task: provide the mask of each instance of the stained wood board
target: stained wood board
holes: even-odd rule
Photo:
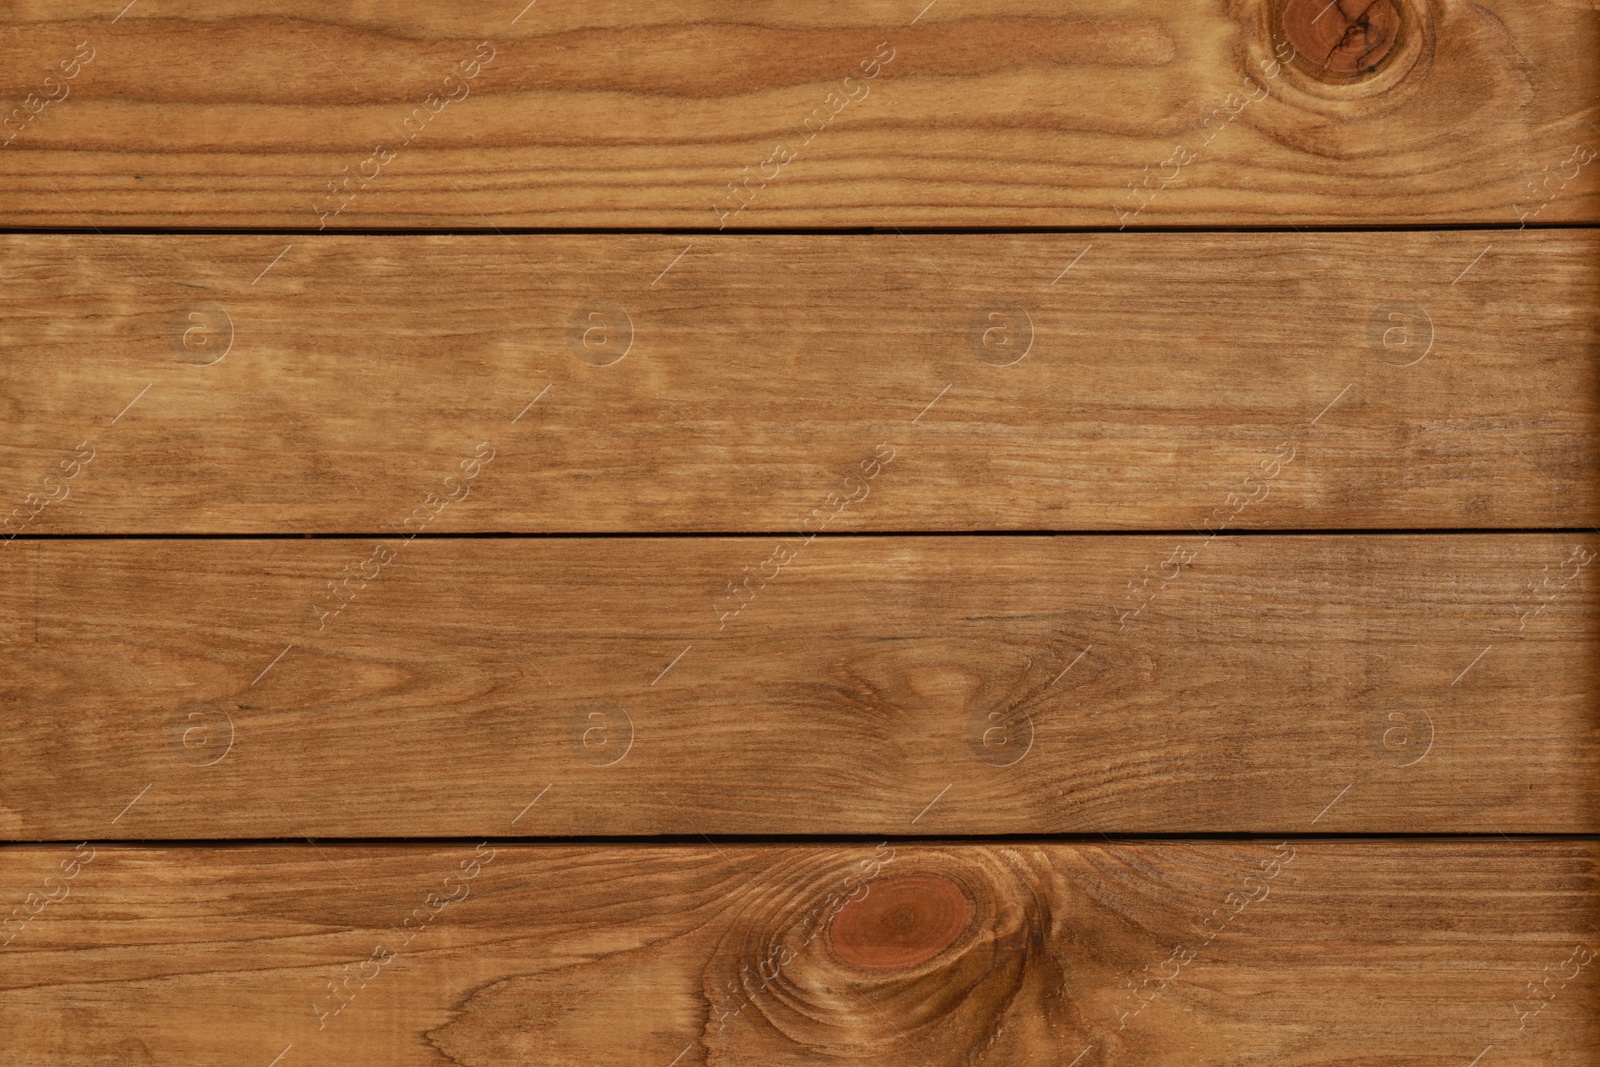
[[[429,532],[693,532],[1586,527],[1600,523],[1600,253],[1593,231],[1046,235],[305,237],[301,236],[0,236],[16,299],[0,327],[8,358],[0,368],[0,534],[381,532],[423,524]]]
[[[812,833],[1597,832],[1597,534],[1573,535],[1246,535],[999,537],[90,540],[15,542],[0,554],[1,837],[16,839]]]
[[[0,850],[0,901],[41,902],[0,951],[0,1065],[405,1063],[414,1065],[773,1064],[871,1061],[884,1064],[1325,1065],[1336,1063],[1470,1063],[1475,1056],[1518,1067],[1587,1067],[1600,1052],[1594,914],[1597,845],[1590,840],[1263,840],[1238,842],[979,845],[896,841],[791,846],[549,847],[470,842],[416,846],[124,847],[64,845]]]
[[[1573,2],[1380,0],[1381,37],[1360,69],[1341,70],[1320,31],[1356,19],[1362,8],[1249,0],[1195,3],[872,0],[843,11],[780,0],[608,0],[580,5],[508,2],[445,10],[414,0],[356,7],[305,0],[146,0],[132,4],[67,1],[11,8],[0,23],[0,225],[36,227],[242,227],[283,229],[581,227],[1241,226],[1595,222],[1600,201],[1595,165],[1600,20],[1591,4]]]

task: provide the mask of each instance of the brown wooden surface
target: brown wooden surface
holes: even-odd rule
[[[777,0],[607,0],[579,5],[510,1],[444,9],[413,0],[377,6],[298,0],[63,2],[8,8],[0,27],[0,99],[11,124],[0,131],[0,225],[55,227],[638,227],[1266,225],[1596,221],[1600,21],[1592,4],[1565,0],[1382,0],[1382,54],[1317,55],[1349,34],[1312,32],[1265,0],[1073,2],[880,0],[843,9]],[[1360,5],[1341,4],[1315,28],[1354,18]]]
[[[0,484],[12,487],[0,513],[21,533],[383,532],[400,525],[486,442],[495,457],[466,498],[428,524],[431,532],[785,531],[824,524],[829,532],[1014,529],[1582,527],[1600,523],[1600,248],[1591,230],[1515,233],[466,237],[0,236],[13,301],[0,325]],[[58,473],[80,442],[94,453],[71,480]],[[869,481],[861,476],[883,448],[895,458]]]
[[[0,1067],[502,1067],[880,1064],[889,1067],[1590,1067],[1600,1060],[1600,315],[1600,4],[1593,0],[872,0],[850,5],[724,0],[357,4],[288,0],[61,0],[0,10]]]
[[[754,833],[1347,832],[1596,832],[1600,826],[1595,559],[1600,535],[1173,536],[572,539],[363,539],[18,541],[0,552],[0,750],[0,830],[11,839]]]
[[[51,897],[0,952],[0,1064],[39,1067],[183,1064],[501,1065],[878,1063],[888,1065],[1263,1065],[1435,1064],[1588,1067],[1600,1055],[1595,842],[1264,840],[1251,842],[964,845],[901,842],[783,847],[532,847],[470,841],[436,845],[138,849],[64,845],[0,850],[0,901]]]

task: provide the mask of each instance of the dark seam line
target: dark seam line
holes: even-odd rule
[[[310,842],[319,847],[438,847],[487,841],[492,844],[570,846],[841,845],[868,844],[886,840],[934,845],[947,842],[961,844],[1056,844],[1231,842],[1245,843],[1284,840],[1325,841],[1388,841],[1490,843],[1589,843],[1600,842],[1600,833],[1566,832],[1503,832],[1493,831],[1365,832],[1250,831],[1246,832],[1122,832],[919,834],[885,833],[816,834],[702,834],[529,836],[503,835],[285,838],[271,837],[105,839],[87,838],[87,843],[96,847],[142,849],[304,847]],[[0,849],[76,845],[86,838],[71,837],[33,840],[0,841]]]
[[[1152,538],[1212,536],[1200,528],[1110,530],[1046,529],[917,530],[821,531],[814,534],[782,529],[739,531],[511,532],[500,531],[419,533],[413,538],[390,531],[322,533],[284,532],[238,533],[136,533],[18,534],[15,539],[20,542],[129,541],[235,541],[404,539],[411,540],[716,540],[800,537],[823,539],[954,538],[1038,538],[1061,537],[1108,538]],[[1597,532],[1593,526],[1551,527],[1369,528],[1285,528],[1232,530],[1214,535],[1219,538],[1297,537],[1357,537],[1581,536]]]
[[[727,236],[851,236],[948,235],[1197,234],[1267,234],[1439,232],[1503,232],[1589,230],[1600,228],[1600,222],[1544,222],[1532,225],[1492,222],[1361,224],[1140,226],[1136,227],[1098,226],[952,226],[726,227],[586,227],[368,227],[343,229],[220,227],[82,226],[0,227],[0,236],[31,235],[83,236],[395,236],[595,236],[618,235]]]

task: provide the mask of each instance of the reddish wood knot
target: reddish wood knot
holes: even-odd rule
[[[829,932],[835,953],[846,962],[857,967],[877,969],[912,967],[924,963],[949,948],[969,926],[973,915],[973,905],[961,888],[949,879],[935,874],[911,874],[881,879],[868,883],[865,895],[846,904],[834,919]]]
[[[1326,73],[1353,76],[1372,72],[1395,45],[1401,26],[1401,15],[1393,0],[1288,0],[1282,15],[1283,32],[1289,43],[1301,55]]]

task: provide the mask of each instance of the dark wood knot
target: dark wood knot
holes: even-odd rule
[[[1283,32],[1289,43],[1300,55],[1323,71],[1337,75],[1354,76],[1372,72],[1395,45],[1401,26],[1401,15],[1393,0],[1288,0],[1282,15]]]
[[[861,968],[879,969],[912,967],[928,961],[950,947],[968,927],[973,917],[973,905],[958,885],[941,875],[920,873],[880,879],[867,884],[865,895],[846,904],[835,918],[829,931],[834,951],[845,962]]]

